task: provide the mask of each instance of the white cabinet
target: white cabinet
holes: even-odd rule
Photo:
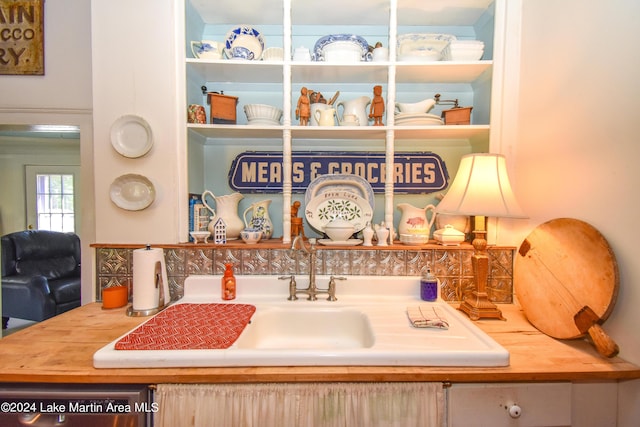
[[[208,104],[201,87],[239,97],[237,125],[185,124],[189,154],[189,192],[199,193],[206,189],[220,195],[229,192],[227,172],[232,159],[243,150],[283,152],[282,194],[272,206],[272,218],[283,218],[282,224],[274,224],[275,236],[283,235],[285,242],[289,239],[289,205],[300,196],[291,194],[290,156],[293,151],[371,151],[385,153],[388,165],[392,163],[395,151],[435,151],[447,163],[450,177],[454,176],[460,157],[470,152],[488,151],[498,135],[491,132],[499,117],[493,112],[501,98],[500,82],[496,82],[494,70],[503,58],[506,0],[402,0],[362,1],[326,0],[314,2],[295,0],[272,0],[257,2],[185,0],[185,57],[186,95],[185,104]],[[295,109],[300,90],[304,86],[321,92],[327,99],[340,90],[340,101],[362,96],[372,97],[373,85],[381,85],[386,103],[385,126],[364,126],[346,129],[338,127],[301,127],[295,117]],[[478,61],[405,62],[395,60],[397,36],[408,33],[433,33],[452,34],[459,38],[484,40],[486,48],[483,59]],[[284,61],[261,61],[205,60],[192,58],[189,46],[191,40],[224,40],[228,30],[243,24],[252,26],[264,36],[266,47],[284,47]],[[342,33],[360,34],[371,46],[379,41],[390,50],[389,61],[341,64],[320,62],[298,62],[290,59],[294,47],[304,46],[312,50],[315,43],[322,36]],[[461,106],[473,106],[471,124],[455,126],[398,126],[393,123],[394,102],[413,102],[432,97],[439,92],[443,99],[458,99]],[[248,126],[242,106],[249,103],[268,103],[284,110],[281,126]],[[395,203],[412,198],[394,194],[392,167],[387,167],[385,193],[376,197],[375,221],[393,221]],[[433,201],[434,195],[421,195],[415,205],[424,205]],[[245,202],[250,203],[266,195],[245,195]],[[437,114],[451,106],[437,106],[431,113]]]
[[[455,384],[449,389],[448,412],[448,427],[499,426],[571,426],[571,383],[551,383],[511,384]]]
[[[583,382],[572,383],[568,382],[547,383],[503,383],[481,384],[454,384],[449,388],[447,403],[447,427],[486,427],[565,426],[617,426],[617,382],[599,382],[595,383]]]

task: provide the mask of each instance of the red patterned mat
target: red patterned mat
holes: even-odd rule
[[[118,341],[114,348],[118,350],[152,350],[225,349],[232,345],[247,325],[257,307],[246,304],[223,304],[215,303],[197,304],[185,303],[172,306],[163,311]]]

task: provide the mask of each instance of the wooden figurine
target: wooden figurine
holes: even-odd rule
[[[300,126],[306,126],[309,124],[310,114],[310,102],[308,94],[308,91],[306,87],[301,87],[301,94],[298,100],[296,111],[296,119],[299,119]]]
[[[382,96],[382,85],[376,85],[373,89],[374,96],[371,102],[370,107],[370,111],[369,118],[373,118],[374,122],[373,126],[383,126],[382,120],[385,110],[384,100]]]
[[[298,212],[302,202],[296,201],[292,204],[291,211],[291,237],[295,237],[301,234],[304,239],[304,231],[303,227],[302,218],[297,217]]]

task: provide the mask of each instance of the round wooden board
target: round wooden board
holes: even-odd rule
[[[603,322],[607,319],[613,308],[618,293],[619,279],[617,264],[612,250],[600,232],[585,222],[575,219],[562,218],[549,221],[537,227],[522,243],[516,255],[514,270],[514,290],[528,320],[539,330],[554,338],[567,339],[581,337],[585,331],[578,330],[574,317],[583,307],[589,306]]]

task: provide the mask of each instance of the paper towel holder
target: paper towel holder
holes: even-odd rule
[[[158,287],[159,295],[157,307],[148,309],[138,310],[133,308],[133,304],[128,307],[126,314],[130,317],[143,317],[155,315],[166,308],[169,304],[172,301],[164,295],[164,284],[162,272],[162,265],[160,261],[155,262],[154,277],[154,284],[157,289]],[[145,247],[148,251],[150,248],[150,244]]]

